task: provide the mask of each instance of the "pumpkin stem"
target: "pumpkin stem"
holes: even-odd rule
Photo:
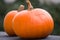
[[[26,2],[28,6],[28,10],[29,10],[33,9],[33,7],[30,1],[28,0],[26,0]]]
[[[18,12],[24,10],[24,5],[20,5],[18,9]]]

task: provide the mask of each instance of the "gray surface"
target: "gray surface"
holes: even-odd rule
[[[21,39],[18,37],[10,37],[4,32],[0,32],[0,40],[60,40],[60,36],[49,35],[47,38],[43,39]]]

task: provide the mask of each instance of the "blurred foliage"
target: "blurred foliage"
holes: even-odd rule
[[[35,9],[36,8],[41,8],[46,10],[50,13],[54,20],[54,25],[55,23],[54,28],[54,30],[52,34],[56,35],[60,35],[60,4],[56,5],[53,4],[53,3],[50,5],[45,4],[47,3],[42,4],[37,0],[38,1],[34,0],[31,0],[31,2]],[[7,13],[8,12],[12,10],[17,10],[18,8],[21,4],[25,5],[25,9],[27,9],[27,6],[25,0],[18,0],[12,4],[5,4],[3,0],[0,0],[0,31],[4,31],[3,25],[3,21],[5,16]]]

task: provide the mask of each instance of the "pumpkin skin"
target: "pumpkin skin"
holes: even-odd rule
[[[16,34],[17,35],[22,38],[42,38],[46,37],[50,34],[51,34],[54,28],[54,24],[53,20],[51,16],[46,10],[38,8],[30,10],[25,10],[18,13],[20,14],[16,14],[13,19],[12,21],[13,25],[13,29]]]
[[[15,15],[21,11],[24,10],[24,5],[20,5],[18,9],[19,10],[13,10],[7,13],[4,19],[4,29],[9,36],[16,36],[16,35],[13,30],[12,27],[12,20]]]
[[[18,13],[17,10],[13,10],[15,11],[11,11],[7,13],[4,19],[4,31],[10,36],[15,36],[16,35],[13,30],[12,27],[12,20],[14,16]]]

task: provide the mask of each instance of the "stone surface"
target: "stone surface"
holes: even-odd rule
[[[0,32],[0,40],[60,40],[60,36],[50,35],[46,38],[42,39],[22,39],[18,37],[10,37],[4,32]]]

